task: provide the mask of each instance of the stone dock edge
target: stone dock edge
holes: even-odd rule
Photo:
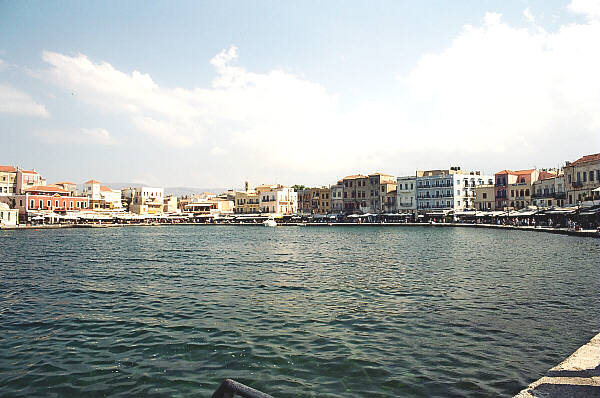
[[[558,365],[550,369],[545,376],[532,383],[513,398],[596,398],[600,397],[600,332],[586,344],[581,347],[570,356]]]
[[[593,230],[575,230],[563,228],[550,228],[527,226],[512,226],[488,224],[444,223],[436,223],[432,224],[428,223],[282,223],[277,226],[297,226],[320,227],[334,227],[338,226],[355,227],[448,227],[474,228],[516,230],[536,232],[541,232],[565,235],[600,238],[600,232]],[[265,227],[260,223],[167,223],[150,223],[128,224],[117,224],[108,223],[104,224],[58,224],[36,225],[2,226],[0,230],[36,230],[51,229],[74,228],[98,228],[121,227],[192,226],[226,226]]]

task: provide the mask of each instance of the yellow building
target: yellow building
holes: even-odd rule
[[[239,214],[255,214],[259,213],[259,195],[256,191],[252,190],[250,191],[236,191],[234,198],[234,213]]]
[[[492,184],[482,184],[484,185],[479,185],[474,188],[474,209],[481,211],[495,211],[495,186]]]
[[[14,167],[10,166],[0,166],[0,195],[14,195],[16,192],[16,183],[17,171]]]
[[[573,162],[567,162],[564,168],[564,172],[567,197],[567,204],[579,204],[588,201],[600,199],[600,192],[595,190],[600,187],[600,153],[587,155]]]

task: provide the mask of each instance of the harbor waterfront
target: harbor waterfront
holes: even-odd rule
[[[442,397],[455,396],[478,397],[515,395],[599,332],[597,310],[600,306],[599,244],[595,239],[502,229],[460,228],[384,228],[377,226],[322,228],[239,228],[235,226],[203,227],[165,225],[160,228],[107,228],[6,231],[0,231],[3,253],[0,283],[2,330],[0,342],[0,380],[2,396],[133,396],[209,396],[224,378],[232,378],[277,397],[314,396]]]

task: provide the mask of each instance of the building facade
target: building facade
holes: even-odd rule
[[[343,183],[338,182],[337,184],[331,186],[330,190],[331,192],[330,196],[331,204],[331,212],[335,214],[342,214],[344,210],[344,205],[343,194],[344,188]]]
[[[397,181],[395,177],[391,175],[380,173],[374,173],[368,175],[368,200],[367,205],[369,213],[380,213],[387,212],[387,209],[395,207],[396,199],[394,194],[393,201],[390,193],[396,190]]]
[[[556,206],[561,207],[566,204],[565,179],[563,174],[558,176],[538,180],[532,184],[532,205],[543,208]]]
[[[21,219],[25,219],[32,213],[36,214],[53,212],[58,213],[75,212],[89,209],[89,198],[81,196],[71,196],[69,192],[58,187],[52,186],[34,186],[26,189],[24,193],[5,197],[3,201],[13,208],[18,210]]]
[[[482,211],[495,211],[495,184],[482,184],[474,188],[474,203],[473,207],[477,210]]]
[[[367,186],[369,180],[369,176],[359,175],[351,175],[343,178],[339,181],[343,186],[343,212],[346,214],[365,213],[369,211],[368,202],[368,198],[367,194],[369,190]]]
[[[444,170],[439,170],[417,171],[417,207],[419,212],[432,215],[441,215],[447,212],[470,209],[474,209],[475,203],[475,188],[480,185],[487,184],[493,184],[493,176],[482,175],[479,171],[473,171],[469,172],[463,171],[458,167],[451,167],[450,169]]]
[[[596,200],[600,200],[600,192],[594,190],[600,187],[600,153],[584,156],[572,162],[566,162],[564,169],[565,182],[566,186],[567,204],[573,205],[580,204],[587,201]]]
[[[397,178],[397,208],[399,213],[410,214],[416,216],[417,207],[416,188],[416,176],[405,176]]]
[[[0,196],[14,195],[16,192],[16,185],[17,171],[14,167],[10,166],[0,166]]]
[[[4,203],[0,203],[0,226],[14,226],[18,225],[19,213],[18,209],[11,209],[8,204]]]
[[[145,215],[149,214],[154,215],[158,215],[163,213],[164,203],[164,189],[162,188],[148,187],[143,186],[139,187],[133,187],[122,189],[122,200],[128,204],[128,210],[133,213],[141,215]]]
[[[297,205],[297,194],[292,187],[276,186],[278,187],[272,188],[268,191],[261,192],[259,195],[261,213],[272,213],[284,215],[289,215],[296,214],[298,210]]]

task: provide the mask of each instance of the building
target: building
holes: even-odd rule
[[[474,190],[474,209],[481,211],[495,211],[495,184],[481,184],[483,185],[476,186]]]
[[[504,170],[494,174],[495,184],[495,193],[496,209],[500,210],[513,209],[519,209],[524,208],[532,204],[531,196],[533,183],[540,179],[540,171],[536,169],[525,169],[516,171],[508,170]],[[553,176],[552,174],[542,170],[541,177],[547,177]]]
[[[398,209],[397,204],[397,191],[395,188],[394,190],[388,191],[382,199],[382,207],[381,211],[388,214],[392,213],[396,213]]]
[[[409,214],[415,216],[417,215],[416,181],[416,176],[415,175],[411,176],[405,176],[397,178],[397,208],[399,213]]]
[[[274,213],[284,215],[289,215],[296,214],[298,210],[297,207],[297,193],[290,187],[278,186],[267,191],[263,191],[259,193],[260,209],[262,213]]]
[[[169,195],[164,198],[164,203],[163,212],[166,213],[177,213],[181,211],[178,208],[178,198],[173,195]]]
[[[113,190],[106,186],[102,185],[99,181],[93,180],[85,181],[82,194],[86,196],[90,199],[90,207],[94,210],[122,210],[122,195],[121,190]]]
[[[18,209],[11,209],[8,204],[4,203],[0,203],[0,226],[14,226],[18,225],[19,211]]]
[[[563,207],[566,201],[565,182],[564,174],[558,176],[541,179],[533,183],[532,188],[532,205],[543,208],[556,206]]]
[[[158,215],[163,213],[164,203],[164,189],[162,188],[148,187],[143,186],[139,187],[133,187],[122,189],[122,200],[127,203],[130,212],[141,215]]]
[[[342,214],[344,211],[344,207],[343,194],[344,188],[343,183],[339,182],[336,184],[331,186],[330,191],[331,191],[330,196],[331,208],[330,212],[336,214]]]
[[[17,169],[16,174],[16,179],[15,194],[23,194],[29,188],[36,186],[46,186],[46,181],[40,175],[40,174],[33,170],[27,170]]]
[[[222,198],[214,197],[209,199],[200,199],[192,202],[185,205],[184,210],[185,212],[192,213],[196,216],[206,216],[227,215],[234,214],[234,201]]]
[[[474,209],[475,189],[477,186],[485,184],[493,184],[493,176],[482,175],[479,171],[473,171],[469,172],[463,171],[458,167],[451,167],[450,169],[444,170],[439,170],[417,171],[416,181],[417,191],[417,205],[418,211],[427,215],[436,216],[446,215],[451,211],[456,211],[470,209]]]
[[[567,204],[573,205],[582,203],[587,201],[600,199],[600,192],[594,190],[600,187],[600,153],[587,155],[572,162],[566,162],[564,169],[565,182],[566,186]]]
[[[346,214],[353,214],[362,212],[364,213],[368,212],[369,208],[367,204],[368,199],[367,194],[368,190],[367,186],[369,178],[370,177],[358,174],[347,176],[337,182],[343,184],[343,212]]]
[[[382,213],[388,211],[385,209],[395,208],[396,199],[396,195],[391,196],[391,192],[396,191],[397,182],[395,177],[391,175],[380,173],[374,173],[368,175],[368,200],[367,205],[368,209],[367,212],[374,213]]]
[[[74,212],[89,209],[89,198],[82,196],[71,196],[70,192],[55,186],[44,186],[40,185],[27,188],[23,193],[10,196],[4,198],[3,202],[7,203],[13,208],[18,209],[20,218],[24,220],[31,214],[48,213],[59,213]]]
[[[245,181],[244,186],[244,191],[234,191],[233,196],[233,204],[234,202],[233,212],[236,214],[258,214],[260,211],[260,206],[259,195],[257,191],[253,189],[248,181]]]
[[[310,188],[306,188],[304,189],[299,189],[297,192],[298,210],[298,214],[303,215],[309,215],[314,213],[313,202],[313,190]]]
[[[16,193],[16,183],[17,171],[14,167],[10,166],[0,166],[0,196],[12,195]]]

